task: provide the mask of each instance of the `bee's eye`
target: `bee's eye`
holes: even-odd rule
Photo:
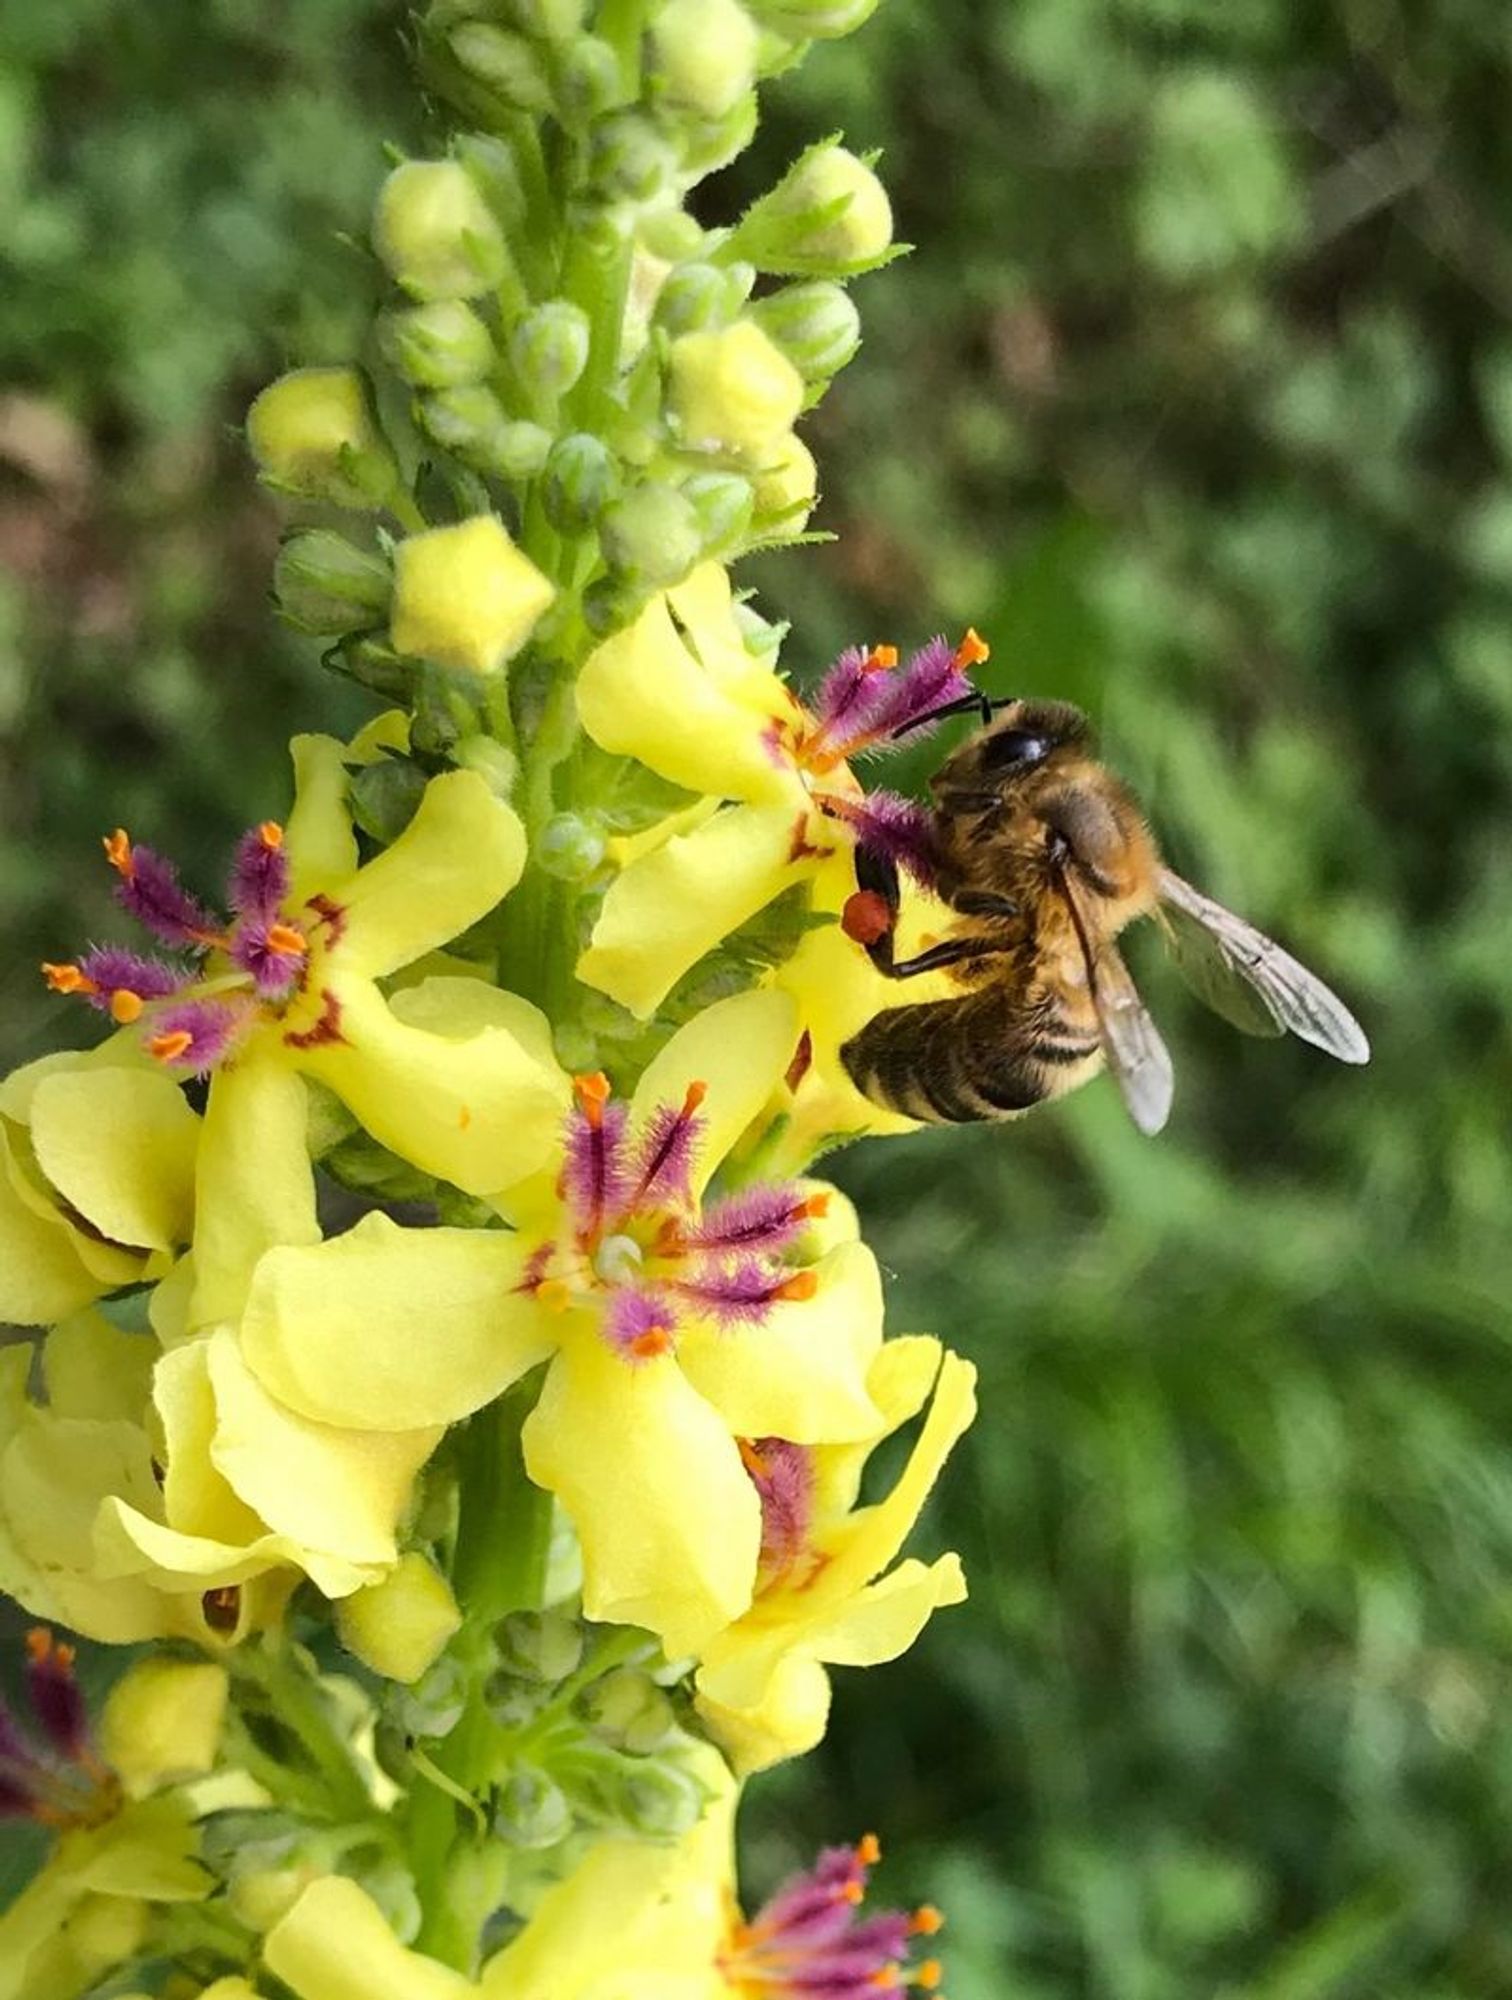
[[[1046,737],[1027,730],[1007,730],[988,737],[982,746],[981,755],[984,768],[996,772],[1040,763],[1048,754],[1053,745]]]

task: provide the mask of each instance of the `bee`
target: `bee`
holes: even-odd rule
[[[961,989],[959,995],[883,1010],[842,1046],[841,1058],[856,1087],[875,1102],[923,1121],[956,1122],[1008,1118],[1081,1085],[1107,1063],[1136,1127],[1150,1135],[1165,1125],[1174,1091],[1171,1059],[1116,946],[1124,927],[1147,915],[1160,920],[1190,981],[1213,1008],[1248,1033],[1293,1033],[1347,1064],[1369,1060],[1367,1037],[1342,1000],[1282,947],[1167,868],[1129,788],[1096,760],[1090,723],[1068,703],[970,697],[920,721],[980,706],[983,726],[948,757],[932,780],[931,857],[937,894],[959,920],[949,936],[904,960],[894,953],[900,882],[894,862],[863,846],[857,849],[858,892],[846,903],[843,925],[889,980],[948,970]]]

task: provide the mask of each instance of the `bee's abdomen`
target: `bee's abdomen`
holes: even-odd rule
[[[890,1009],[880,1013],[841,1048],[841,1058],[856,1087],[875,1102],[921,1121],[959,1123],[1011,1117],[1088,1079],[1100,1064],[1101,1049],[1096,1035],[1057,1020],[1015,1018],[999,992],[989,991],[964,997]]]

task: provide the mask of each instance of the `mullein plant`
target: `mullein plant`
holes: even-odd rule
[[[854,760],[966,692],[981,642],[856,646],[800,701],[777,661],[783,634],[730,581],[743,553],[805,538],[817,474],[795,427],[859,344],[846,282],[892,256],[890,205],[869,161],[824,138],[730,227],[701,226],[686,197],[753,134],[759,81],[861,23],[873,0],[435,0],[413,25],[421,82],[454,126],[433,157],[397,162],[377,194],[371,245],[390,282],[362,364],[296,369],[257,396],[246,429],[261,476],[293,504],[274,579],[278,606],[375,705],[356,738],[294,737],[292,794],[240,840],[213,899],[123,828],[103,836],[128,932],[44,967],[49,985],[105,1016],[103,1040],[31,1063],[0,1083],[0,1316],[39,1332],[0,1351],[0,1584],[36,1618],[21,1700],[0,1711],[0,1808],[53,1829],[54,1853],[0,1921],[0,2000],[209,1993],[217,2000],[720,2000],[723,1995],[881,2000],[937,1985],[936,1913],[866,1910],[874,1839],[831,1849],[749,1918],[735,1900],[732,1830],[741,1782],[823,1736],[834,1668],[888,1661],[965,1590],[957,1559],[900,1556],[930,1488],[973,1413],[973,1369],[925,1335],[885,1335],[881,1277],[849,1202],[810,1170],[836,1140],[905,1126],[852,1089],[836,1050],[893,993],[839,923],[866,843],[927,880],[927,827],[907,802],[862,784]],[[96,1719],[85,1714],[65,1633],[136,1650]],[[872,1450],[911,1426],[888,1483],[865,1479]],[[361,1219],[334,1233],[317,1192],[337,1185]]]

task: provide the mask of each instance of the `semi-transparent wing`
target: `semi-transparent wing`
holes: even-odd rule
[[[1174,1075],[1169,1053],[1133,982],[1124,961],[1111,941],[1096,943],[1093,914],[1082,901],[1082,891],[1068,871],[1061,870],[1059,878],[1080,942],[1106,1060],[1135,1126],[1147,1136],[1160,1132],[1167,1122],[1174,1093]]]

